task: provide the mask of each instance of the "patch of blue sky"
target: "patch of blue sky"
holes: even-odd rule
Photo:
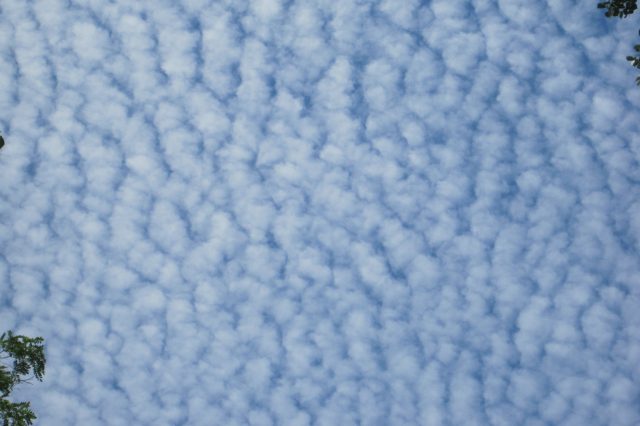
[[[632,425],[640,423],[640,313],[640,144],[640,96],[624,58],[638,30],[633,20],[607,21],[591,2],[501,0],[257,1],[87,1],[81,5],[58,0],[4,1],[0,10],[0,125],[7,144],[0,154],[3,184],[0,188],[0,322],[3,328],[46,338],[49,369],[44,384],[17,391],[16,397],[31,400],[42,424],[167,425],[607,424]]]

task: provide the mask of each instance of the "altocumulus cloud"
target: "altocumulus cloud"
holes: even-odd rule
[[[640,418],[640,93],[633,85],[633,72],[622,59],[635,32],[634,23],[605,21],[591,1],[546,0],[218,1],[196,0],[113,1],[5,0],[0,6],[0,123],[7,143],[0,155],[0,287],[2,328],[46,337],[49,367],[45,382],[15,395],[32,401],[41,425],[63,425],[638,425]]]

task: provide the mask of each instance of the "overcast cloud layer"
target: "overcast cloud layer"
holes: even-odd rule
[[[640,419],[640,90],[633,85],[634,71],[624,60],[635,42],[638,20],[607,21],[591,0],[382,0],[126,1],[2,0],[0,20],[0,125],[8,145],[0,152],[0,326],[46,339],[48,359],[45,383],[24,387],[15,397],[31,400],[41,425],[638,425]]]

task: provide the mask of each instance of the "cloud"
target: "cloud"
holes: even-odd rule
[[[269,1],[89,2],[84,7],[50,0],[34,4],[6,0],[0,30],[2,132],[7,143],[0,154],[3,183],[0,187],[0,320],[5,328],[46,338],[48,361],[45,383],[16,391],[16,397],[31,401],[41,424],[151,425],[470,424],[637,424],[640,420],[638,310],[640,211],[637,91],[624,58],[627,26],[604,24],[593,5],[564,2],[379,2]]]

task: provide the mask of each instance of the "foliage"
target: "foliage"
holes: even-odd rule
[[[633,14],[637,8],[637,0],[612,0],[598,3],[597,7],[600,9],[607,9],[607,12],[605,12],[605,17],[616,17],[625,18],[629,15]]]
[[[0,360],[10,360],[10,366],[0,364],[0,420],[3,426],[24,426],[31,425],[36,416],[31,410],[29,402],[21,402],[15,403],[6,399],[17,384],[24,383],[30,383],[30,378],[35,378],[41,382],[45,372],[44,338],[40,337],[32,338],[20,335],[14,335],[10,330],[0,336]],[[32,377],[26,377],[31,373]]]
[[[638,56],[627,56],[626,58],[635,68],[640,69],[640,57]],[[636,53],[640,53],[640,44],[634,45],[634,49]],[[636,84],[640,86],[640,76],[639,76],[635,78]]]
[[[605,17],[614,17],[625,18],[634,13],[637,9],[637,0],[613,0],[609,1],[601,2],[596,6],[600,9],[608,9],[605,13]],[[633,67],[640,69],[640,56],[627,56],[626,59],[630,62]],[[634,50],[638,53],[640,53],[640,44],[634,46]],[[636,84],[640,86],[640,76],[636,77]]]

